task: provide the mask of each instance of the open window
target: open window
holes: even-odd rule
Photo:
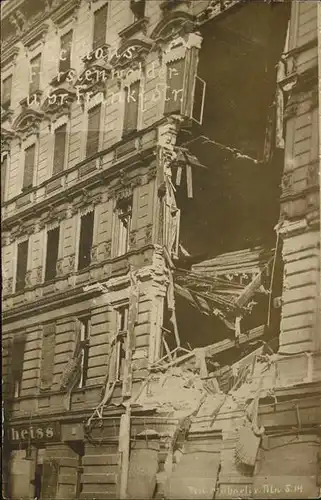
[[[88,375],[89,348],[90,323],[90,317],[80,318],[80,347],[79,345],[80,351],[80,378],[78,383],[78,387],[81,388],[86,386],[87,379]]]
[[[41,66],[42,56],[43,55],[39,54],[32,59],[31,58],[30,65],[30,71],[31,75],[30,78],[29,91],[29,95],[30,95],[40,90],[41,70]]]
[[[2,204],[5,200],[6,190],[6,182],[8,170],[8,154],[4,154],[1,158],[1,202]]]
[[[68,125],[64,124],[56,129],[54,133],[54,147],[53,166],[52,175],[58,174],[58,173],[63,171],[65,166],[66,154],[66,146],[67,126]]]
[[[70,70],[71,62],[71,49],[72,45],[73,31],[69,31],[60,38],[60,51],[59,68],[59,72],[66,72]]]
[[[26,342],[24,337],[20,336],[13,340],[13,344],[11,365],[12,381],[12,394],[14,398],[20,398],[21,394],[23,375],[23,370],[25,351],[25,344]]]
[[[91,262],[91,253],[93,241],[94,215],[94,211],[90,211],[90,212],[80,217],[80,230],[79,243],[78,266],[78,270],[81,270],[89,266]]]
[[[11,104],[12,83],[12,75],[10,75],[4,79],[2,83],[2,84],[1,105],[4,110],[8,110],[10,108]]]
[[[99,148],[100,125],[101,109],[101,104],[99,104],[88,111],[88,127],[87,132],[86,153],[86,157],[89,157],[93,155],[98,152]]]
[[[60,227],[55,227],[57,228],[52,229],[47,232],[47,243],[46,252],[45,275],[45,281],[53,280],[56,276],[56,269],[58,257],[59,245]]]
[[[107,26],[108,10],[108,4],[106,4],[99,9],[95,11],[94,16],[93,40],[93,50],[97,49],[104,45],[106,41]]]
[[[117,328],[116,347],[115,345],[116,353],[115,376],[115,380],[122,380],[124,372],[124,365],[126,354],[126,347],[125,343],[127,338],[128,328],[128,316],[129,308],[127,304],[117,309]]]
[[[125,87],[125,101],[124,114],[123,133],[123,137],[124,137],[136,131],[138,126],[139,97],[140,87],[140,81],[136,81],[130,85]]]
[[[23,185],[21,189],[26,190],[32,187],[33,185],[33,181],[35,165],[36,146],[37,145],[33,144],[32,145],[25,149],[24,154],[25,152],[24,164],[23,181]]]
[[[126,254],[129,249],[129,239],[131,227],[132,215],[132,197],[120,200],[117,204],[115,212],[115,226],[114,230],[115,240],[115,252],[116,256],[120,256]]]
[[[28,255],[29,241],[27,240],[18,244],[17,248],[17,252],[16,283],[16,289],[15,287],[16,292],[24,290],[26,283],[26,277],[28,261]]]

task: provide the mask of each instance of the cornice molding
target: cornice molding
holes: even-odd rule
[[[49,23],[43,23],[37,25],[26,33],[26,34],[21,37],[21,41],[23,45],[27,48],[34,44],[40,40],[43,44],[45,41],[46,35],[48,31],[49,27]]]
[[[61,0],[53,0],[53,8],[57,7],[51,14],[51,20],[57,25],[61,24],[66,18],[72,16],[76,19],[77,13],[74,12],[79,8],[80,4],[80,0],[71,0],[67,1]]]
[[[12,45],[8,50],[4,50],[1,56],[1,64],[3,69],[11,63],[14,65],[16,64],[16,60],[18,55],[20,51],[19,47],[15,45]]]

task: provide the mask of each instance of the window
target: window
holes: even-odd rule
[[[56,266],[58,257],[59,241],[60,228],[58,227],[47,232],[47,246],[46,253],[45,276],[45,281],[48,281],[56,277]]]
[[[72,41],[73,33],[74,32],[70,31],[69,32],[62,36],[60,40],[59,68],[59,72],[65,72],[69,71],[71,63],[71,53]]]
[[[35,148],[36,150],[35,144],[34,144],[29,147],[25,149],[25,161],[24,165],[23,186],[23,190],[30,188],[33,184],[33,178],[35,159]]]
[[[40,383],[40,388],[43,390],[50,389],[52,385],[54,372],[54,359],[55,353],[56,331],[56,323],[48,323],[43,326],[43,336],[41,358]]]
[[[139,97],[140,83],[141,82],[137,81],[125,88],[125,109],[124,114],[123,137],[137,130],[138,115],[139,103]]]
[[[78,270],[84,269],[90,265],[91,259],[91,252],[93,239],[94,211],[92,211],[87,214],[81,217],[80,230],[79,249],[78,266]]]
[[[16,291],[24,290],[25,286],[25,281],[27,269],[28,259],[28,248],[29,244],[28,240],[25,241],[18,244],[17,253],[17,259],[16,282]]]
[[[65,159],[66,141],[66,137],[67,125],[65,124],[55,130],[54,139],[54,151],[53,166],[53,170],[52,174],[54,175],[64,170]]]
[[[115,380],[122,380],[124,371],[124,364],[126,356],[126,351],[124,343],[127,336],[128,320],[128,310],[129,312],[128,304],[117,309],[117,332],[116,351]]]
[[[78,385],[78,388],[85,387],[87,379],[88,373],[89,348],[89,330],[90,318],[81,318],[80,321],[80,347],[79,345],[80,351],[80,377]]]
[[[39,54],[30,61],[30,66],[31,76],[29,90],[29,94],[33,94],[35,92],[40,89],[40,85],[41,63],[41,54]]]
[[[12,83],[12,74],[5,79],[3,80],[2,89],[1,104],[3,109],[8,110],[10,107],[11,103]]]
[[[181,60],[174,61],[167,64],[167,82],[165,102],[165,114],[170,113],[179,113],[181,109],[181,102],[183,95],[184,70],[185,68],[185,59],[179,59]]]
[[[118,256],[124,255],[129,249],[129,238],[131,226],[132,214],[132,199],[121,200],[118,204],[116,211],[117,215],[116,236],[117,241],[116,254]]]
[[[93,51],[100,47],[106,42],[107,21],[108,7],[108,3],[94,13],[94,19],[93,42]]]
[[[12,385],[13,397],[18,398],[21,394],[21,390],[23,374],[23,369],[25,346],[25,339],[20,337],[13,340],[12,359],[11,361],[12,365]]]
[[[1,203],[3,203],[4,202],[5,194],[6,181],[8,165],[8,156],[6,155],[4,156],[3,157],[1,163]]]
[[[86,157],[89,157],[98,152],[99,148],[99,140],[100,124],[101,108],[100,104],[96,106],[88,111],[88,130],[87,134],[86,153]]]

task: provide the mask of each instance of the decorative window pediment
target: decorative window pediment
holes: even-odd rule
[[[13,124],[13,129],[18,135],[24,139],[30,135],[39,133],[39,126],[44,116],[44,113],[40,112],[30,109],[26,109],[16,119]]]
[[[1,153],[9,152],[10,150],[10,145],[12,140],[14,139],[15,135],[13,131],[10,131],[4,128],[1,128]]]
[[[21,39],[22,42],[24,46],[28,48],[35,44],[39,41],[43,43],[44,43],[45,39],[49,26],[47,23],[41,23],[43,24],[39,24],[25,34]]]
[[[151,35],[151,38],[157,42],[166,42],[174,36],[177,36],[192,32],[195,26],[195,18],[191,15],[187,13],[183,12],[175,12],[169,14],[156,26]]]
[[[117,54],[114,55],[110,61],[110,64],[115,68],[124,68],[130,65],[134,62],[137,62],[146,56],[149,52],[152,46],[152,43],[137,39],[131,39],[122,44]]]
[[[51,17],[52,21],[56,24],[61,25],[68,18],[72,16],[75,18],[80,4],[80,0],[59,1],[55,0],[53,2],[53,8],[58,7],[52,12]]]
[[[15,46],[11,47],[6,51],[2,51],[1,61],[3,70],[6,66],[12,65],[15,65],[17,56],[18,56],[19,52],[19,47]]]
[[[52,119],[53,117],[56,119],[63,115],[69,114],[71,105],[76,98],[76,91],[59,87],[61,88],[56,89],[50,93],[44,102],[42,106],[42,111]]]
[[[132,24],[128,26],[120,32],[119,31],[119,36],[123,39],[130,39],[130,37],[137,33],[141,31],[145,36],[147,33],[148,18],[144,17],[141,18],[137,19],[132,23]]]

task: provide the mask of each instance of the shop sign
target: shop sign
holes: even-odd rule
[[[60,428],[59,424],[54,422],[48,424],[44,423],[27,425],[20,425],[7,427],[6,431],[6,435],[9,441],[14,442],[26,442],[43,441],[47,442],[60,440]]]

